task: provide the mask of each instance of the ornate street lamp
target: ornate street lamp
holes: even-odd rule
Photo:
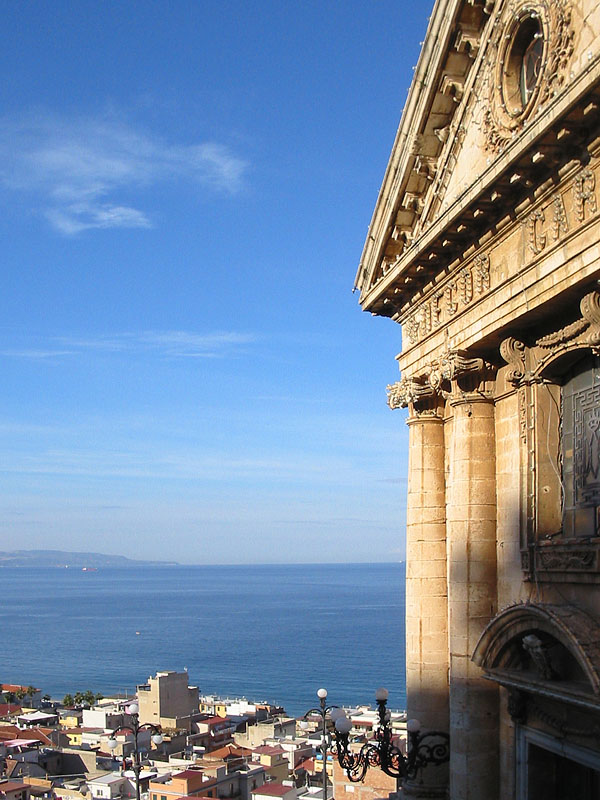
[[[399,785],[406,779],[414,779],[422,768],[429,765],[439,765],[449,760],[449,735],[444,732],[433,731],[421,734],[419,721],[412,719],[407,722],[407,752],[405,756],[398,747],[392,743],[391,714],[387,708],[388,690],[380,687],[376,693],[379,721],[374,740],[364,743],[358,752],[351,751],[349,747],[349,734],[353,726],[351,721],[344,712],[335,719],[335,739],[339,764],[346,772],[351,782],[362,782],[369,767],[379,767],[388,775],[395,778]]]
[[[321,717],[321,741],[319,748],[322,754],[322,772],[323,794],[323,800],[327,800],[327,753],[331,745],[332,739],[329,731],[336,719],[336,711],[342,711],[336,706],[326,706],[327,691],[325,688],[321,688],[316,692],[320,702],[319,707],[310,709],[304,716],[299,726],[303,729],[308,729],[307,717],[317,714]]]
[[[140,800],[140,775],[142,768],[138,743],[138,737],[141,730],[148,730],[152,732],[151,738],[153,743],[156,745],[162,744],[163,738],[160,727],[150,723],[139,724],[139,707],[137,703],[133,702],[126,707],[125,710],[130,719],[129,723],[112,732],[108,740],[108,746],[113,752],[118,745],[115,735],[118,730],[130,731],[133,735],[134,743],[134,756],[132,767],[135,776],[136,790],[136,800]]]

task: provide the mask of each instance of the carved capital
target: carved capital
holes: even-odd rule
[[[440,360],[443,377],[451,381],[468,373],[476,373],[484,370],[486,363],[482,358],[469,358],[463,351],[457,350],[450,350]]]
[[[519,383],[524,376],[526,369],[525,356],[526,348],[524,343],[512,337],[509,337],[500,343],[500,354],[503,359],[512,368],[507,371],[506,380],[515,386]]]
[[[418,404],[434,397],[435,393],[434,389],[428,384],[422,384],[413,379],[404,378],[399,381],[386,387],[387,397],[387,404],[392,409],[401,408]]]
[[[482,399],[491,397],[490,392],[490,383],[495,377],[496,367],[482,358],[470,358],[464,351],[456,350],[451,350],[440,359],[440,368],[443,379],[450,382],[453,400],[459,397],[464,397],[466,393],[478,393]]]

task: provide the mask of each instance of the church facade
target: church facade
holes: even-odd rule
[[[463,800],[589,800],[600,797],[600,7],[594,0],[437,0],[373,216],[356,280],[362,308],[401,324],[400,379],[387,387],[390,408],[408,408],[409,454],[407,517],[407,687],[409,716],[419,718],[423,729],[449,731],[452,742],[449,767],[431,767],[403,790],[406,797]]]

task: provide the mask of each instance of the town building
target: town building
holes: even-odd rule
[[[291,785],[280,783],[272,782],[265,784],[251,793],[252,800],[296,800],[297,796],[297,789]]]
[[[13,702],[16,700],[23,705],[33,708],[39,709],[42,705],[42,696],[41,689],[30,686],[25,686],[18,684],[10,684],[4,683],[0,685],[0,694],[5,698],[4,702]]]
[[[356,280],[363,309],[401,324],[400,379],[388,387],[389,406],[408,409],[409,459],[407,512],[407,714],[420,720],[424,729],[450,732],[451,751],[449,767],[431,767],[404,789],[405,797],[462,800],[551,800],[566,797],[589,800],[600,795],[600,525],[600,5],[594,0],[437,0],[372,219]]]
[[[30,794],[29,786],[21,782],[6,780],[0,780],[0,800],[29,800]]]
[[[242,798],[246,800],[250,792],[264,783],[265,772],[263,768],[250,769],[245,766],[230,772],[225,765],[216,768],[211,775],[207,775],[205,771],[197,766],[169,775],[164,775],[156,778],[149,783],[149,800],[176,800],[181,797],[202,797],[219,798],[223,800],[233,800],[233,798]]]
[[[141,723],[150,723],[170,729],[186,728],[190,731],[191,723],[191,716],[199,711],[199,694],[198,687],[190,686],[188,672],[162,671],[157,673],[155,677],[148,677],[148,683],[137,686],[137,696],[139,707],[139,717]]]
[[[90,708],[84,708],[80,713],[80,723],[82,727],[91,728],[100,728],[108,730],[113,730],[123,724],[125,704],[122,700],[109,703],[97,703]],[[61,724],[70,722],[70,717],[62,717]],[[77,723],[74,725],[68,725],[68,727],[78,727]]]
[[[287,779],[289,775],[289,762],[286,753],[282,747],[275,745],[269,745],[263,744],[253,749],[252,754],[252,761],[264,766],[268,781],[281,782]]]
[[[351,782],[346,773],[335,760],[333,766],[333,797],[337,800],[387,800],[397,789],[396,779],[387,775],[380,769],[371,768],[366,773],[363,781],[357,782]]]
[[[244,731],[234,733],[234,741],[241,746],[252,748],[261,745],[264,741],[282,739],[295,736],[296,730],[296,720],[293,718],[276,716],[257,722],[253,725],[249,724]]]

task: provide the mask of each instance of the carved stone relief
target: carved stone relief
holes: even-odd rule
[[[596,175],[593,169],[586,167],[579,172],[573,179],[568,191],[572,199],[569,205],[572,210],[568,213],[563,194],[558,192],[528,213],[523,222],[523,227],[527,252],[533,259],[545,250],[551,242],[556,243],[564,236],[598,212],[598,206],[596,190]]]
[[[541,374],[546,364],[550,361],[560,352],[566,349],[571,349],[588,346],[596,354],[600,354],[600,291],[592,291],[583,297],[580,303],[581,318],[554,332],[541,337],[535,342],[542,352],[539,354],[537,371]]]
[[[496,23],[493,36],[486,54],[486,79],[488,96],[483,121],[486,148],[493,152],[501,152],[530,117],[557,93],[567,78],[567,67],[573,51],[574,30],[571,21],[571,6],[569,0],[514,0],[506,5]],[[544,46],[541,50],[536,86],[532,87],[530,96],[520,105],[513,103],[514,87],[507,84],[515,70],[512,63],[518,56],[519,39],[525,26],[532,24],[530,20],[535,20]]]
[[[574,179],[574,202],[577,220],[582,223],[586,217],[586,213],[593,214],[597,212],[596,185],[595,173],[591,169],[586,167]]]
[[[562,234],[567,234],[569,230],[567,215],[562,195],[559,193],[552,198],[553,211],[552,220],[552,232],[553,240],[556,241],[560,238]]]
[[[542,252],[546,244],[546,235],[543,231],[543,225],[545,221],[545,216],[543,208],[539,208],[532,211],[528,216],[526,222],[528,237],[528,245],[530,250],[536,255]]]
[[[500,353],[502,357],[511,367],[506,376],[507,381],[516,386],[524,376],[526,367],[525,364],[525,344],[513,337],[509,337],[500,344]]]

